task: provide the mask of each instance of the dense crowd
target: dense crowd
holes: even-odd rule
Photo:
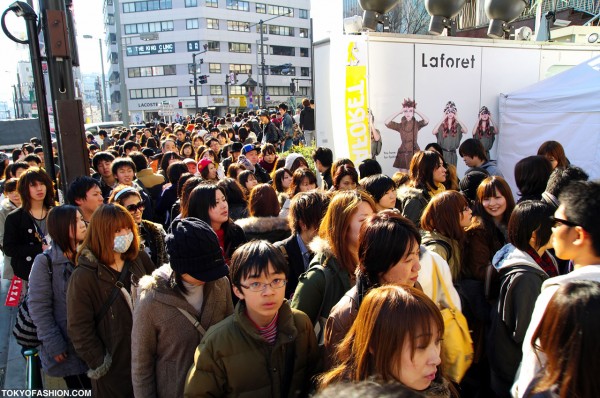
[[[457,149],[469,169],[460,180],[436,143],[410,157],[409,171],[386,176],[377,161],[370,158],[356,165],[349,159],[334,159],[331,149],[311,146],[314,136],[314,115],[308,99],[302,112],[292,117],[283,103],[275,115],[262,111],[217,118],[204,114],[182,122],[86,134],[92,177],[81,176],[72,181],[66,192],[59,192],[44,169],[47,161],[36,139],[9,154],[0,153],[1,190],[0,239],[4,256],[3,279],[21,278],[27,289],[23,301],[36,329],[42,369],[47,375],[64,378],[69,389],[91,389],[97,397],[305,397],[309,396],[504,397],[600,397],[597,360],[600,313],[600,183],[591,181],[583,170],[570,164],[559,142],[548,142],[515,166],[518,201],[479,139],[469,137]]]

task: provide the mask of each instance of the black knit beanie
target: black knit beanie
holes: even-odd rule
[[[188,274],[198,280],[205,282],[211,282],[229,274],[229,269],[225,262],[222,249],[219,244],[218,237],[209,225],[200,219],[191,218],[177,219],[171,224],[171,231],[166,238],[166,248],[170,258],[170,266],[178,275]]]

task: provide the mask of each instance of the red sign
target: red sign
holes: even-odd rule
[[[22,280],[18,276],[13,276],[11,283],[6,296],[5,306],[13,307],[17,307],[20,299],[23,286]]]

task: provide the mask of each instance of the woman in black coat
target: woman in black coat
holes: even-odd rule
[[[47,173],[41,169],[33,167],[27,170],[20,176],[17,187],[22,203],[21,207],[11,212],[6,218],[3,245],[5,255],[11,258],[11,264],[15,275],[24,280],[28,281],[34,258],[44,250],[50,247],[46,221],[48,212],[54,204],[54,192],[52,182]]]

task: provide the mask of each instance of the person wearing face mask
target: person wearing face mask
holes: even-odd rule
[[[39,351],[39,355],[44,373],[53,377],[63,377],[69,389],[91,389],[91,382],[86,374],[88,367],[84,361],[77,355],[67,332],[67,311],[66,292],[70,277],[75,269],[74,263],[78,244],[84,239],[86,231],[86,225],[79,207],[68,205],[64,205],[50,209],[47,221],[48,232],[52,242],[50,248],[35,258],[29,278],[28,308],[32,319],[37,328],[37,335],[42,344]]]
[[[76,259],[76,267],[72,275],[67,291],[67,330],[76,352],[85,362],[90,369],[87,374],[92,381],[92,392],[94,397],[133,397],[133,388],[131,378],[131,339],[133,304],[132,286],[145,275],[149,275],[156,269],[149,256],[140,248],[138,229],[132,216],[125,208],[117,204],[110,204],[99,207],[92,216],[86,236],[78,252]]]

